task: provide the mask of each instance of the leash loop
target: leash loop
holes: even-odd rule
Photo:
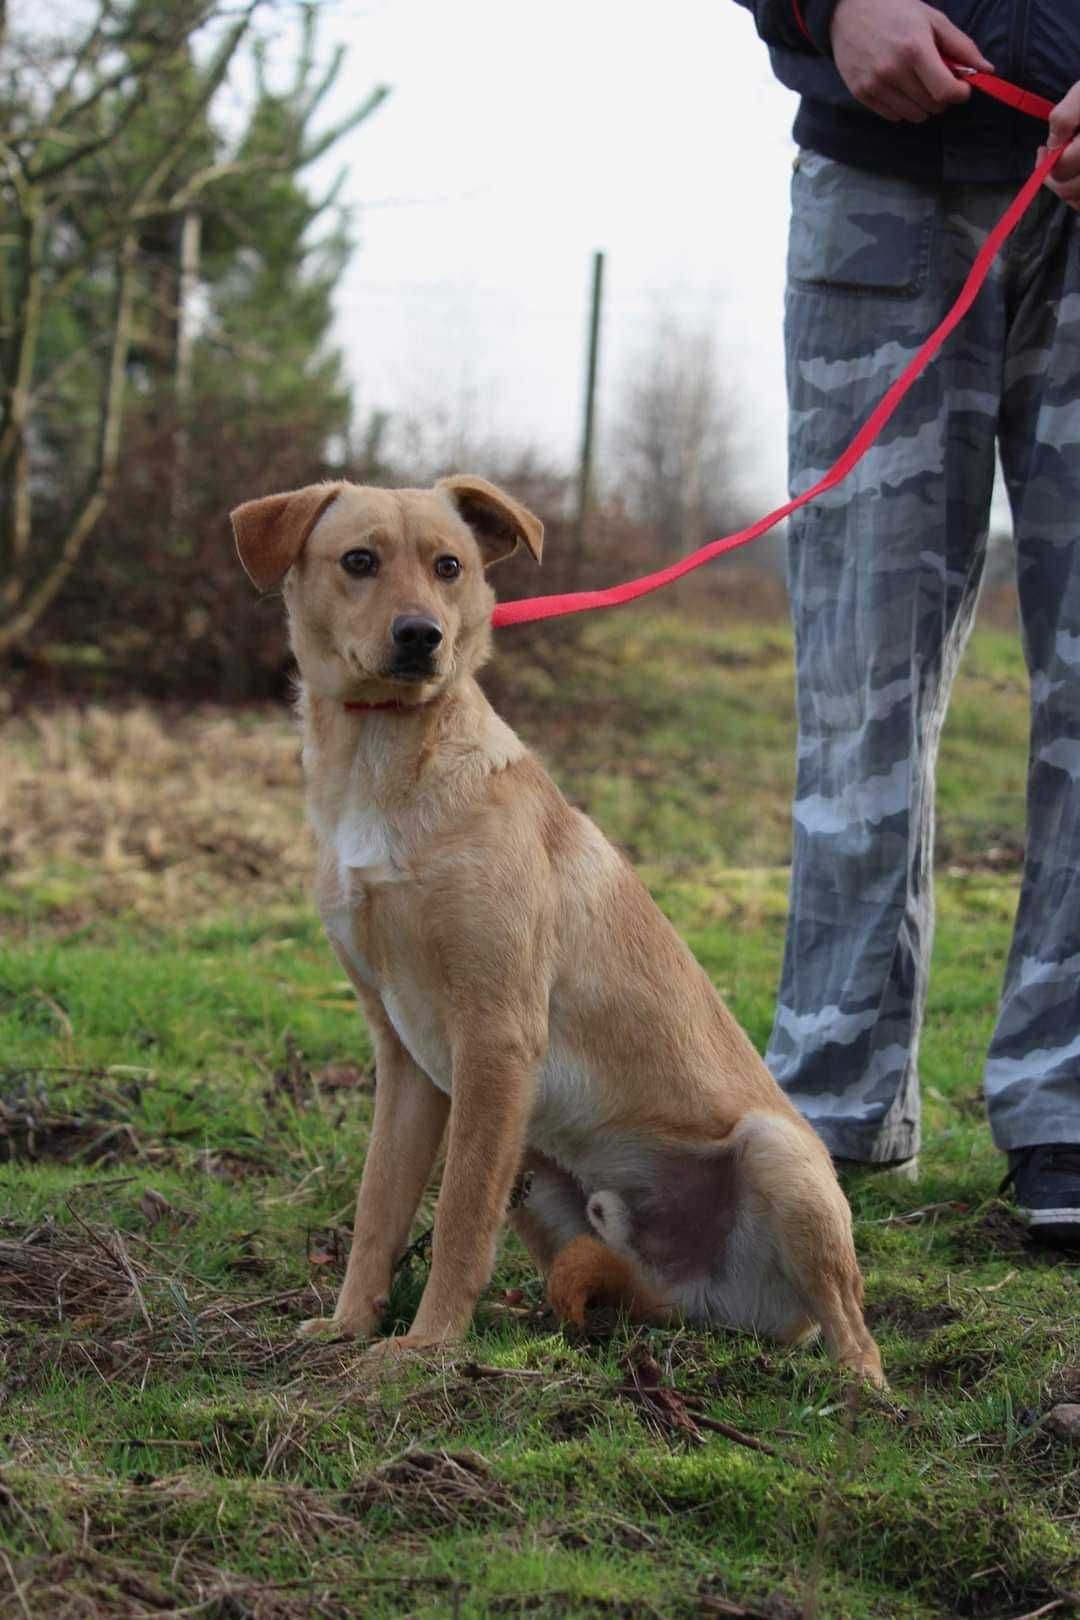
[[[610,588],[518,599],[496,604],[491,620],[495,627],[538,621],[621,605],[662,588],[721,555],[749,543],[844,480],[873,445],[912,386],[975,301],[1004,242],[1020,222],[1065,148],[1052,148],[1033,171],[981,246],[956,301],[869,415],[845,451],[814,485],[743,529],[713,541],[660,570]],[[971,85],[1025,114],[1047,121],[1053,108],[1052,102],[992,74],[949,66]]]

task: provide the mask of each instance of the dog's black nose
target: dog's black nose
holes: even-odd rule
[[[392,638],[396,648],[405,655],[429,657],[443,640],[443,632],[436,620],[424,615],[401,615],[394,619],[391,628]]]

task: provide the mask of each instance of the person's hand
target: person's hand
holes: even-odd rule
[[[919,0],[838,0],[831,24],[831,41],[835,63],[846,86],[858,101],[889,121],[920,122],[970,98],[971,88],[951,72],[947,62],[983,71],[993,70],[972,40],[937,9]]]
[[[1042,161],[1050,149],[1064,147],[1064,151],[1046,182],[1047,187],[1071,207],[1080,211],[1080,135],[1076,134],[1080,126],[1080,82],[1078,82],[1054,108],[1049,119],[1050,130],[1047,143],[1039,148],[1035,164]]]

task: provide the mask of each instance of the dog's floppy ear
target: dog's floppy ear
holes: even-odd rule
[[[251,500],[236,508],[230,515],[238,556],[248,576],[259,590],[266,590],[279,583],[299,556],[313,527],[326,508],[337,496],[341,487],[336,484],[319,484],[294,491]]]
[[[521,540],[538,564],[541,560],[544,526],[533,513],[497,487],[481,478],[470,475],[454,475],[439,480],[434,489],[446,496],[473,533],[482,553],[485,567],[511,555]]]

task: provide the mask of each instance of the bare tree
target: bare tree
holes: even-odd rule
[[[722,388],[715,344],[709,328],[693,328],[666,317],[658,321],[643,349],[635,356],[624,378],[611,443],[611,465],[628,512],[651,531],[659,551],[678,556],[706,541],[719,514],[731,503],[734,480],[732,416]]]
[[[4,81],[0,88],[0,370],[0,657],[24,638],[59,591],[106,507],[115,481],[136,332],[139,261],[143,240],[171,220],[178,245],[185,237],[180,223],[211,202],[217,188],[248,175],[290,171],[320,155],[382,99],[381,88],[345,121],[295,151],[229,155],[207,150],[207,113],[258,13],[273,0],[97,0],[85,31],[71,43],[14,42],[0,10]],[[42,467],[38,414],[72,368],[89,366],[98,376],[88,465]],[[85,344],[57,357],[46,340],[50,320],[78,286],[93,289],[95,329]],[[33,525],[36,499],[63,506],[61,541],[44,556]],[[180,384],[184,359],[181,310],[168,311],[180,333]],[[177,262],[173,306],[181,300],[181,267]]]

